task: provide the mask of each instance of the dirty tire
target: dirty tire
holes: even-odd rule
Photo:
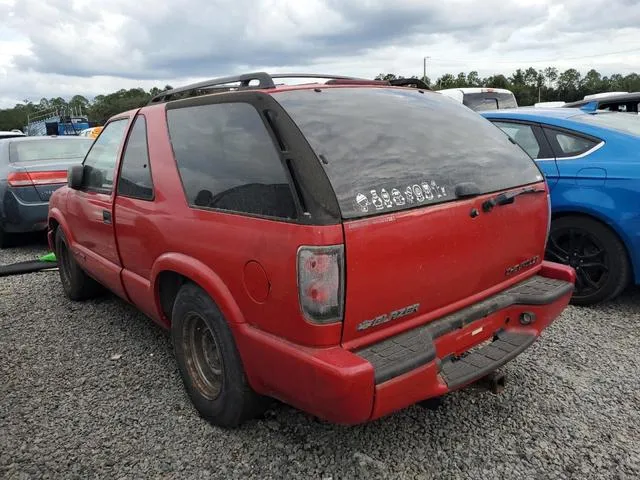
[[[234,428],[246,421],[263,414],[268,405],[268,400],[254,392],[248,383],[243,367],[242,362],[229,326],[217,306],[205,291],[193,283],[185,283],[178,292],[173,308],[171,329],[175,355],[184,385],[198,413],[212,424],[227,428]]]
[[[577,275],[576,288],[571,300],[573,305],[591,305],[611,300],[620,295],[630,282],[631,276],[631,269],[626,249],[624,245],[615,233],[608,227],[595,219],[579,216],[566,216],[554,220],[551,225],[550,238],[547,248],[547,259],[566,264],[571,264],[569,258],[577,254],[578,265],[574,266]],[[593,246],[593,252],[599,249],[602,253],[595,257],[593,253],[574,249],[564,248],[559,252],[568,254],[563,258],[556,254],[549,255],[550,251],[558,248],[552,243],[552,239],[562,237],[567,238],[572,231],[575,238],[574,243],[582,242]],[[596,262],[605,266],[607,272],[598,277],[597,289],[587,284],[579,262],[580,258],[584,258],[584,262],[592,265]],[[590,271],[589,276],[589,281],[593,281]]]
[[[55,251],[60,278],[65,295],[70,299],[76,301],[84,300],[96,297],[103,291],[102,286],[92,278],[86,274],[78,264],[69,250],[66,238],[61,228],[57,228],[55,236]]]

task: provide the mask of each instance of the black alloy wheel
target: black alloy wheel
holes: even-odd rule
[[[576,273],[575,291],[572,297],[572,303],[580,305],[587,305],[609,300],[619,295],[629,282],[630,270],[625,248],[618,238],[609,228],[597,221],[589,218],[572,216],[559,218],[552,223],[545,256],[547,260],[564,264],[573,267]]]

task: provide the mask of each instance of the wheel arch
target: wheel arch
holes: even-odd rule
[[[50,210],[48,217],[48,227],[47,234],[50,248],[55,252],[55,234],[58,228],[62,228],[63,231],[69,245],[75,243],[75,239],[62,213],[59,209],[55,208]]]
[[[245,323],[244,317],[229,289],[220,277],[209,267],[195,258],[179,253],[167,253],[160,256],[155,262],[152,268],[151,274],[154,298],[157,310],[161,314],[160,322],[170,328],[172,311],[179,288],[186,282],[192,282],[204,290],[216,304],[227,321],[231,325]]]

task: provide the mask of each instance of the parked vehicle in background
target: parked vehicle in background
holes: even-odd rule
[[[60,278],[67,297],[76,300],[94,296],[102,285],[133,304],[172,333],[176,358],[187,392],[201,415],[220,426],[236,426],[262,409],[266,397],[274,397],[324,419],[347,424],[365,422],[427,399],[437,398],[484,377],[525,350],[569,303],[575,277],[572,268],[542,260],[550,219],[548,193],[543,176],[530,157],[476,113],[434,92],[367,80],[338,77],[257,73],[199,83],[161,93],[146,106],[110,118],[81,165],[71,168],[68,185],[55,192],[50,202],[49,241],[60,262]],[[274,78],[314,78],[306,85],[276,86]]]
[[[15,129],[14,130],[8,131],[0,131],[0,139],[9,138],[22,137],[26,136],[25,135],[22,131]]]
[[[482,114],[505,132],[535,160],[544,172],[551,191],[552,209],[552,223],[546,258],[573,266],[577,272],[576,290],[572,302],[585,305],[612,299],[619,295],[630,282],[640,285],[640,117],[618,113],[590,113],[577,109],[564,108],[546,109],[520,108],[496,112],[486,112]]]
[[[95,126],[97,127],[93,127],[82,130],[79,134],[79,136],[88,137],[95,139],[100,133],[104,127],[100,126]]]
[[[91,144],[92,139],[73,137],[49,137],[45,136],[31,137],[21,135],[16,137],[0,139],[0,248],[9,245],[11,234],[47,230],[48,202],[52,192],[67,182],[67,171],[69,166],[81,163]]]
[[[625,92],[608,92],[604,93],[584,96],[583,100],[567,103],[563,107],[572,108],[580,108],[584,107],[588,104],[592,104],[594,110],[630,113],[637,115],[639,111],[640,97],[640,92],[635,92],[631,93]]]
[[[518,105],[514,94],[510,90],[497,88],[469,88],[454,88],[437,90],[437,92],[454,99],[475,111],[479,111],[494,110],[508,108],[516,108]]]
[[[54,108],[44,111],[39,111],[33,115],[29,115],[27,119],[27,124],[24,130],[28,136],[48,136],[52,135],[67,136],[77,136],[82,131],[92,126],[86,114],[84,114],[81,107],[66,107],[64,108]]]
[[[549,101],[547,102],[538,102],[533,105],[536,108],[554,108],[561,107],[565,105],[565,102],[561,101]]]

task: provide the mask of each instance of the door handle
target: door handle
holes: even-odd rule
[[[103,210],[103,222],[106,224],[111,224],[112,220],[111,212],[107,210]]]

